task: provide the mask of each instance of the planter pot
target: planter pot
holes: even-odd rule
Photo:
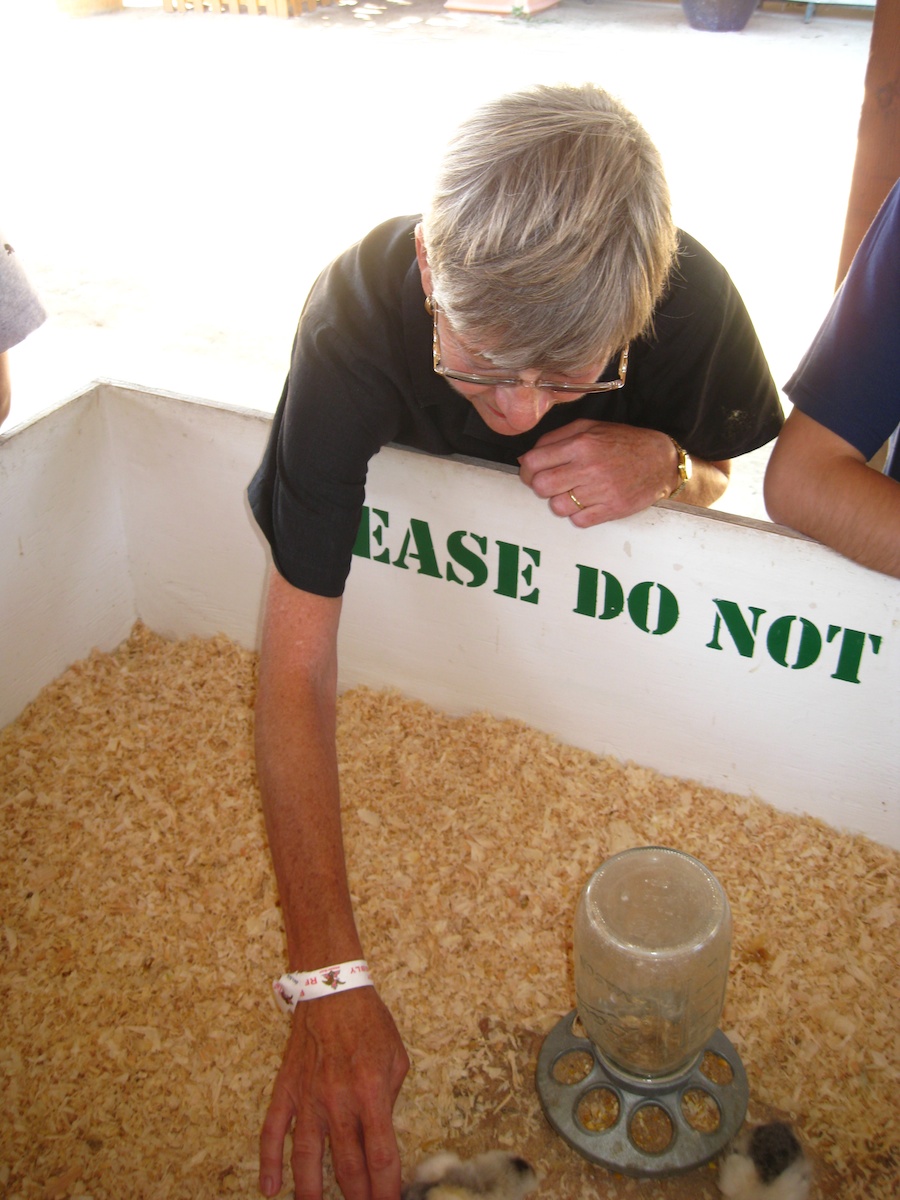
[[[740,31],[745,27],[758,5],[759,0],[682,0],[682,6],[689,23],[694,28],[706,31]]]

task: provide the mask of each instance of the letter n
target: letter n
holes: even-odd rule
[[[750,606],[749,611],[753,617],[752,626],[748,626],[747,622],[737,603],[721,599],[713,599],[718,610],[711,641],[706,644],[707,648],[719,650],[724,649],[718,640],[723,622],[739,653],[745,657],[752,657],[755,649],[755,640],[760,618],[767,610]]]

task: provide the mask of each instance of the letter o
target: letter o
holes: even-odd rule
[[[822,637],[816,626],[810,620],[794,615],[787,615],[774,620],[768,632],[766,642],[769,655],[778,664],[789,669],[804,669],[816,662],[822,649]],[[796,650],[795,661],[790,664],[787,660],[788,647],[792,626],[795,621],[799,621],[801,627],[799,643]]]
[[[670,632],[677,622],[679,614],[677,599],[669,589],[662,585],[649,581],[636,584],[629,593],[627,603],[629,615],[633,623],[643,631],[657,636]],[[654,628],[650,629],[650,602],[651,592],[655,589],[658,593],[658,609]]]

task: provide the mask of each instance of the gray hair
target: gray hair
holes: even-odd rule
[[[569,369],[607,360],[620,347],[648,328],[677,248],[668,189],[659,153],[636,118],[608,93],[591,84],[580,86],[540,86],[505,96],[484,106],[459,128],[446,153],[422,228],[435,297],[456,332],[478,339],[471,345],[504,369],[535,367]]]

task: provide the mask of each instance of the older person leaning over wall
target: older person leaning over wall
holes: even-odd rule
[[[635,117],[597,86],[536,88],[502,98],[477,111],[452,140],[428,211],[387,221],[330,264],[314,285],[299,322],[289,374],[262,464],[250,487],[251,504],[274,558],[262,638],[256,726],[257,769],[287,935],[290,974],[277,982],[293,1012],[291,1032],[261,1136],[260,1187],[269,1196],[281,1188],[283,1144],[292,1124],[294,1189],[307,1200],[321,1197],[324,1145],[329,1141],[336,1178],[347,1200],[400,1200],[400,1162],[391,1113],[409,1062],[394,1021],[372,986],[353,913],[344,860],[335,736],[338,623],[364,498],[368,461],[389,441],[437,455],[461,454],[518,467],[524,505],[547,502],[553,513],[581,529],[645,510],[662,498],[709,506],[727,488],[731,459],[771,441],[783,423],[777,393],[747,311],[725,270],[696,240],[674,227],[660,156]]]

